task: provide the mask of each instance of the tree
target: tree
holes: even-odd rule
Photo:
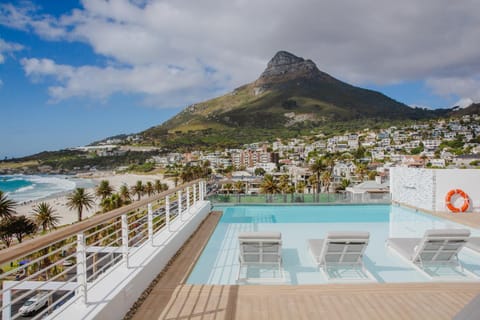
[[[299,181],[296,185],[296,191],[301,194],[303,194],[305,190],[305,188],[306,186],[304,181]]]
[[[138,180],[134,186],[132,186],[131,190],[131,194],[135,196],[136,194],[138,202],[140,200],[144,193],[144,186],[142,182],[143,181]]]
[[[312,186],[314,194],[315,193],[317,192],[317,188],[319,184],[319,181],[316,175],[311,175],[308,179],[308,181],[310,185],[311,186]]]
[[[16,202],[10,199],[8,199],[6,194],[4,194],[0,189],[0,218],[10,218],[15,212],[14,207],[16,206]]]
[[[124,203],[128,203],[131,201],[131,197],[129,187],[125,184],[123,184],[120,188],[119,193],[120,197]]]
[[[24,236],[31,234],[36,232],[37,228],[37,225],[31,220],[22,214],[21,216],[15,216],[11,218],[8,219],[9,227],[9,228],[11,232],[17,239],[20,244],[23,240]]]
[[[226,183],[226,185],[225,183],[223,187],[226,191],[227,189],[227,194],[231,194],[230,193],[233,189],[233,184],[231,183]]]
[[[323,173],[321,179],[322,179],[322,183],[325,188],[327,192],[329,192],[329,188],[331,183],[331,173],[328,171],[327,171]]]
[[[321,175],[322,172],[327,169],[327,167],[323,159],[319,158],[315,160],[315,161],[310,167],[310,169],[317,179],[316,180],[317,185],[316,187],[317,193],[320,193],[320,189]]]
[[[275,181],[273,176],[269,174],[266,174],[261,184],[261,191],[266,194],[269,195],[270,201],[272,200],[272,195],[278,193],[279,193],[280,190],[278,185]]]
[[[256,168],[254,171],[255,176],[264,176],[266,172],[265,171],[263,168]]]
[[[163,188],[163,186],[160,180],[156,179],[154,185],[154,189],[157,194],[159,194],[164,191]]]
[[[106,212],[119,208],[123,206],[124,202],[122,198],[119,194],[115,193],[110,196],[102,200],[101,205],[104,212]]]
[[[102,200],[110,196],[111,196],[114,191],[113,187],[110,185],[108,180],[102,180],[98,186],[97,187],[95,193],[96,191],[96,196],[102,199]]]
[[[67,198],[67,207],[72,210],[77,210],[78,216],[78,221],[82,220],[83,209],[89,209],[93,208],[94,204],[94,197],[90,194],[86,192],[84,188],[76,188]]]
[[[10,225],[10,218],[4,218],[6,219],[1,219],[0,224],[0,240],[3,242],[6,247],[10,247],[11,244],[13,240],[13,233],[11,232]]]
[[[340,184],[337,188],[337,190],[346,190],[346,188],[350,185],[351,181],[348,179],[342,179]]]
[[[149,197],[155,193],[155,190],[153,185],[151,181],[148,181],[145,186],[144,189],[144,191],[147,195]]]
[[[289,182],[290,180],[288,175],[282,175],[281,177],[280,175],[278,186],[280,191],[284,196],[284,202],[286,202],[287,198],[286,194],[287,194],[290,189],[290,185]]]
[[[237,190],[237,193],[243,193],[245,192],[244,188],[245,190],[245,185],[243,181],[239,180],[234,183],[234,189]]]
[[[56,214],[54,209],[46,202],[42,202],[38,204],[33,208],[35,222],[36,222],[38,226],[41,226],[44,233],[45,231],[55,229],[58,224],[60,220],[60,216]]]

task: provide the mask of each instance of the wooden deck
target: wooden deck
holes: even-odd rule
[[[428,283],[406,284],[382,284],[304,285],[295,286],[287,285],[256,285],[248,286],[226,285],[185,285],[186,278],[218,222],[221,213],[213,212],[207,218],[158,280],[146,298],[132,314],[131,319],[357,319],[451,319],[480,292],[480,283]]]

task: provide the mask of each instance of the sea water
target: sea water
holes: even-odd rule
[[[84,187],[86,188],[94,186],[93,181],[86,179],[81,179],[63,175],[22,175],[0,175],[0,190],[4,192],[8,197],[8,198],[20,203],[46,198],[68,192],[78,187]]]

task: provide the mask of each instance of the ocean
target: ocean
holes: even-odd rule
[[[43,199],[68,192],[78,187],[90,188],[94,186],[94,181],[87,179],[74,178],[70,176],[62,175],[0,175],[0,190],[7,194],[8,198],[20,203],[35,200]]]

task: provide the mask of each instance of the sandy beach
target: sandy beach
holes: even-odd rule
[[[143,182],[144,184],[149,181],[153,182],[159,179],[162,183],[166,183],[171,190],[174,186],[174,182],[163,178],[162,174],[151,175],[129,174],[116,174],[112,172],[96,172],[94,173],[82,174],[75,176],[78,178],[91,179],[97,185],[102,180],[108,180],[116,192],[124,183],[130,187],[131,187],[139,180]],[[64,225],[73,223],[77,221],[77,210],[70,210],[66,204],[68,192],[65,194],[26,203],[27,204],[20,204],[16,206],[16,211],[18,215],[33,216],[33,208],[40,202],[46,202],[54,208],[56,214],[61,217],[59,225]],[[90,210],[84,210],[83,215],[83,219],[91,216],[101,210],[100,205],[100,200],[95,196],[95,201],[96,205]],[[93,195],[95,194],[95,187],[87,188],[87,192]]]

